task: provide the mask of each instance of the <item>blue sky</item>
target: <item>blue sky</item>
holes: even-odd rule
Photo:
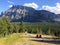
[[[44,10],[47,10],[53,12],[55,11],[55,8],[56,10],[60,11],[60,10],[58,10],[58,8],[60,9],[60,0],[0,0],[0,14],[2,11],[4,11],[10,8],[10,7],[12,7],[12,5],[24,5],[24,6],[30,6],[31,5],[31,7],[35,8],[36,10],[39,10],[39,9],[44,9]],[[57,14],[57,12],[55,12]],[[32,6],[32,5],[34,5]],[[34,7],[33,6],[34,6]],[[58,8],[57,8],[58,7]],[[51,8],[51,9],[50,9]],[[53,10],[52,9],[53,9]],[[51,10],[52,10],[52,11]],[[59,12],[58,13],[59,13]]]

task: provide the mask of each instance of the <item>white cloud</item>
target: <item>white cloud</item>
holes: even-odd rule
[[[9,5],[9,7],[12,7],[14,5]]]
[[[53,6],[43,5],[41,9],[51,11],[49,12],[54,12],[56,14],[60,14],[60,3],[56,3],[56,5],[52,7]]]
[[[10,1],[7,2],[10,4],[14,4],[14,2]]]
[[[25,3],[24,6],[31,7],[35,9],[39,8],[37,7],[39,6],[35,3],[33,2],[31,3]]]

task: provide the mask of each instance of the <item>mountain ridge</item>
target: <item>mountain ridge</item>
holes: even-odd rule
[[[56,19],[60,20],[60,14],[56,14],[48,11],[46,10],[36,10],[30,7],[23,6],[19,5],[15,5],[13,6],[7,10],[1,13],[0,17],[2,17],[6,16],[13,22],[19,22],[23,20],[23,21],[28,22],[43,22],[41,21],[50,22],[58,21]]]

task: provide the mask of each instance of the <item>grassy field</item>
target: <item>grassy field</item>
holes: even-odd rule
[[[41,40],[43,39],[37,38],[33,38],[31,37],[36,35],[35,34],[31,34],[19,33],[15,34],[15,33],[11,35],[4,38],[0,38],[0,45],[60,45],[60,44],[56,44],[51,42],[45,42]],[[39,40],[40,40],[40,41],[39,42]]]

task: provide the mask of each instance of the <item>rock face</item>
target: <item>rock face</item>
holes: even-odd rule
[[[30,7],[22,6],[18,5],[14,5],[14,6],[5,11],[1,13],[0,17],[4,17],[5,16],[9,18],[12,22],[19,22],[23,20],[23,21],[28,22],[43,22],[41,21],[49,22],[53,22],[58,20],[59,21],[60,21],[59,18],[60,20],[60,15],[58,13],[58,15],[48,11],[44,10],[36,10]]]

